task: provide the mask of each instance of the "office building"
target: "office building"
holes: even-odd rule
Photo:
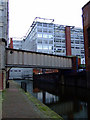
[[[74,27],[75,26],[67,26],[55,24],[52,21],[51,23],[45,22],[34,21],[31,27],[31,30],[24,40],[23,44],[22,45],[22,49],[27,50],[39,52],[47,53],[51,54],[62,55],[66,56],[67,55],[66,50],[66,48],[71,47],[67,50],[70,50],[71,48],[71,52],[70,57],[71,55],[74,56],[78,56],[82,58],[83,60],[84,58],[84,44],[83,33],[83,29]],[[67,44],[66,41],[67,40],[66,37],[69,38],[65,35],[67,34],[66,28],[70,28],[70,30],[68,34],[70,34],[69,40],[70,38],[70,44]]]

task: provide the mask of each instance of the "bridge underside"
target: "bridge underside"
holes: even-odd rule
[[[50,69],[60,69],[69,70],[73,68],[67,67],[55,67],[51,66],[53,67],[42,66],[38,65],[40,66],[32,65],[14,65],[8,64],[7,63],[6,68],[37,68]]]

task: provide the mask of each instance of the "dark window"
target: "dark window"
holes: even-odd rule
[[[89,53],[88,57],[90,57],[90,26],[87,30],[88,34],[88,47]]]

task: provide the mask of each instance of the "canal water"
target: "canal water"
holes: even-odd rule
[[[66,120],[74,120],[78,119],[77,120],[81,119],[86,120],[90,120],[90,91],[86,89],[81,88],[69,87],[61,86],[57,84],[52,84],[45,82],[39,81],[21,80],[16,80],[17,83],[21,85],[21,82],[26,82],[27,84],[27,91],[31,93],[32,95],[45,104],[51,109],[61,116]]]

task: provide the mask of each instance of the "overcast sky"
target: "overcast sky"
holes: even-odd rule
[[[39,17],[43,18],[54,19],[55,21],[54,23],[62,25],[68,25],[82,28],[82,7],[90,0],[9,0],[9,37],[21,37],[25,36],[35,17]]]

